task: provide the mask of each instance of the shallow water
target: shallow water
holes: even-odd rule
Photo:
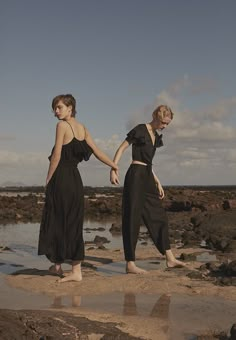
[[[7,246],[13,249],[28,249],[32,254],[36,254],[38,245],[39,227],[40,227],[39,223],[20,223],[16,224],[0,225],[0,246]],[[84,224],[84,228],[97,228],[101,227],[105,228],[105,231],[94,231],[84,230],[84,241],[93,241],[95,235],[103,236],[108,238],[112,242],[111,246],[110,243],[104,244],[108,246],[106,247],[112,246],[117,247],[116,246],[120,247],[121,243],[121,238],[119,234],[117,238],[112,236],[112,235],[109,231],[111,224],[110,222],[101,222],[103,223],[96,222],[92,222],[88,220]]]
[[[37,251],[39,230],[39,223],[19,223],[17,224],[0,225],[0,246],[6,246],[14,250],[24,250],[32,254],[36,255]],[[120,233],[111,233],[109,230],[111,227],[113,221],[109,220],[97,221],[85,220],[84,225],[84,241],[89,243],[85,246],[88,247],[94,246],[93,241],[96,235],[107,238],[110,242],[103,245],[109,249],[119,249],[123,247],[122,241]],[[87,228],[92,229],[104,228],[104,231],[94,230],[87,230]],[[146,231],[146,227],[141,227],[139,231]],[[137,244],[139,244],[145,240],[140,239]],[[151,240],[146,240],[150,244]]]
[[[193,334],[199,334],[210,330],[219,331],[227,331],[235,321],[236,310],[236,306],[235,302],[226,301],[222,298],[181,295],[177,294],[169,295],[164,294],[160,295],[156,294],[138,294],[117,292],[115,293],[105,294],[97,296],[82,296],[76,295],[64,297],[57,297],[52,300],[51,308],[55,308],[66,309],[72,307],[106,313],[122,315],[130,318],[135,317],[140,318],[140,322],[146,322],[148,327],[148,322],[156,322],[158,329],[158,323],[166,326],[165,333],[171,335],[170,339],[189,339],[193,338]]]
[[[156,327],[158,332],[162,331],[166,338],[178,340],[182,339],[191,340],[195,338],[193,334],[200,334],[213,330],[217,332],[223,331],[227,332],[235,321],[236,309],[236,303],[221,298],[204,296],[194,296],[175,294],[170,295],[164,294],[136,294],[132,293],[132,287],[130,293],[116,292],[105,294],[86,296],[80,296],[77,292],[73,295],[52,297],[42,294],[37,294],[21,290],[7,286],[4,281],[4,275],[0,273],[0,283],[1,289],[0,293],[1,309],[51,309],[67,311],[71,310],[85,312],[93,312],[125,316],[127,322],[132,324],[133,318],[137,319],[147,327]]]
[[[0,305],[2,309],[64,309],[68,311],[73,308],[82,310],[126,316],[132,323],[132,318],[140,318],[140,323],[145,322],[147,327],[154,323],[157,328],[161,327],[168,339],[194,339],[194,334],[200,334],[210,330],[219,331],[228,331],[235,321],[236,309],[236,303],[221,298],[213,297],[192,296],[176,294],[169,295],[151,294],[132,294],[132,286],[129,293],[117,292],[102,295],[86,296],[75,295],[51,297],[47,295],[34,293],[10,287],[6,284],[5,275],[13,273],[20,269],[35,268],[44,270],[48,268],[48,260],[43,256],[37,256],[37,248],[39,224],[28,224],[0,226],[0,245],[9,247],[12,251],[3,251],[0,255]],[[109,231],[112,221],[100,222],[85,221],[85,228],[95,228],[104,227],[106,231],[92,231],[83,233],[85,241],[92,241],[96,235],[107,237],[111,242],[104,245],[109,248],[114,249],[122,247],[121,235],[113,236]],[[124,261],[102,265],[97,269],[101,275],[119,275],[124,273],[125,265]],[[160,261],[145,260],[136,262],[141,267],[148,270],[164,267],[164,262]],[[215,259],[205,251],[198,259],[204,262]],[[71,266],[64,264],[63,267],[66,271]]]

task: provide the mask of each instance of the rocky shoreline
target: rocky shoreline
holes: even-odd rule
[[[206,187],[204,190],[184,188],[166,188],[163,203],[164,208],[167,212],[169,220],[169,230],[171,243],[179,247],[199,246],[204,244],[211,249],[226,253],[234,253],[236,250],[236,188],[225,188],[214,190]],[[0,197],[0,224],[30,223],[39,223],[41,219],[44,202],[44,193],[39,190],[34,193],[32,192],[23,195],[19,192],[14,196],[9,196],[2,193]],[[110,232],[120,232],[121,207],[122,195],[122,188],[107,187],[103,188],[93,188],[87,187],[85,190],[85,217],[94,220],[101,220],[108,217],[114,220]]]
[[[66,294],[70,295],[79,288],[80,295],[109,293],[111,291],[129,293],[130,288],[134,294],[140,294],[144,292],[151,294],[166,294],[166,287],[161,283],[163,279],[170,293],[187,294],[202,296],[221,296],[236,302],[236,188],[174,188],[170,187],[165,189],[165,197],[163,204],[168,214],[170,239],[177,257],[192,264],[192,268],[164,271],[160,269],[151,271],[145,276],[136,276],[122,275],[107,278],[100,275],[96,271],[98,262],[93,263],[94,259],[103,263],[116,263],[123,260],[122,250],[109,250],[104,246],[106,242],[105,238],[95,236],[94,245],[87,249],[87,259],[83,265],[84,279],[81,283],[72,283],[65,286],[59,286],[56,282],[56,278],[52,276],[46,271],[41,271],[34,268],[18,270],[14,275],[8,275],[7,281],[11,286],[35,292],[58,296]],[[139,322],[142,318],[136,322],[131,314],[132,321],[136,326],[130,328],[127,316],[108,316],[102,313],[94,314],[80,310],[79,315],[72,310],[65,313],[59,310],[51,311],[40,311],[24,310],[16,311],[1,309],[0,314],[0,338],[9,339],[75,339],[90,339],[91,329],[95,339],[141,339],[156,339],[156,319],[149,319],[150,335],[145,336]],[[44,192],[39,190],[29,192],[25,191],[7,195],[2,192],[0,196],[0,225],[23,223],[40,223],[44,200]],[[110,232],[116,234],[121,232],[121,208],[122,188],[114,188],[85,188],[85,215],[87,219],[102,221],[108,218],[111,222]],[[231,326],[219,333],[215,328],[206,333],[198,332],[193,339],[211,339],[232,340],[236,339],[236,319],[231,321]],[[153,246],[137,248],[137,259],[153,261],[156,251]],[[208,261],[203,264],[199,261],[199,256],[208,251],[216,258]],[[148,232],[143,232],[139,234],[143,245],[151,243],[146,242],[149,237]],[[159,339],[167,339],[168,337],[158,333]],[[9,250],[2,248],[0,243],[0,253]],[[161,256],[156,263],[163,260]],[[122,330],[120,324],[125,325]]]

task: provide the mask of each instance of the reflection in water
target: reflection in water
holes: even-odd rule
[[[155,326],[158,330],[158,332],[166,336],[170,333],[169,311],[171,296],[166,294],[162,294],[164,295],[159,296],[157,300],[153,305],[148,302],[148,315],[145,315],[149,318],[151,327]],[[53,301],[50,307],[53,308],[58,309],[66,307],[88,307],[94,311],[95,311],[98,305],[102,303],[104,308],[104,296],[83,296],[83,303],[81,296],[77,295],[64,297],[60,296],[56,296]],[[136,316],[140,316],[140,323],[144,316],[143,306],[145,310],[146,309],[142,300],[137,303],[136,298],[136,294],[132,293],[123,293],[123,303],[121,311],[121,314],[128,317]],[[117,307],[111,311],[116,313],[121,301],[120,294],[113,295],[114,301],[110,295],[110,302]],[[147,326],[147,318],[145,322]],[[100,299],[100,303],[98,302]]]
[[[170,296],[169,294],[156,295],[152,294],[141,294],[115,292],[107,294],[88,296],[87,295],[82,297],[78,295],[71,296],[55,297],[51,307],[54,308],[79,308],[84,311],[86,310],[101,313],[107,313],[115,315],[124,315],[128,323],[140,324],[145,323],[148,332],[157,332],[157,339],[176,339],[174,340],[190,339],[191,334],[197,334],[211,330],[224,331],[230,328],[235,321],[236,309],[235,301],[225,300],[219,297],[197,296],[179,295],[175,294]]]
[[[62,296],[58,296],[54,297],[54,298],[53,302],[50,307],[53,308],[62,308],[66,306],[68,307],[68,304],[63,304],[62,301],[63,300]],[[81,296],[74,295],[72,296],[71,297],[71,306],[74,307],[80,307],[81,305]]]
[[[169,314],[170,296],[171,295],[163,294],[157,301],[155,305],[154,305],[152,310],[150,314],[150,316],[159,318],[168,320]]]
[[[170,299],[170,295],[164,294],[158,298],[158,299],[150,312],[149,316],[164,319],[168,319],[169,311]],[[136,299],[136,295],[132,293],[125,293],[124,296],[123,311],[123,315],[138,315],[137,308]]]
[[[165,320],[168,320],[169,314],[169,309],[171,297],[167,294],[163,294],[158,298],[156,302],[151,309],[148,316],[158,318]],[[73,307],[86,307],[86,300],[88,300],[92,297],[83,297],[84,302],[82,305],[82,297],[78,295],[73,295],[69,297],[58,296],[55,296],[53,301],[50,307],[56,308],[60,308],[72,306]],[[136,301],[136,294],[132,293],[124,293],[122,315],[128,316],[139,315],[138,308]],[[97,303],[96,301],[94,307],[96,307]],[[118,296],[119,301],[121,296]],[[143,315],[142,310],[140,315]],[[67,299],[63,301],[64,297]]]
[[[131,293],[126,293],[128,294],[124,294],[123,314],[124,315],[137,315],[136,297],[135,294]]]
[[[161,321],[162,326],[161,327],[164,334],[167,334],[169,330],[169,313],[170,299],[171,301],[170,295],[164,294],[158,298],[158,299],[150,312],[149,316],[154,318],[161,319],[162,323]],[[138,315],[137,308],[136,299],[136,295],[132,293],[125,293],[124,296],[123,311],[123,315],[129,316]],[[164,325],[163,323],[164,320]]]

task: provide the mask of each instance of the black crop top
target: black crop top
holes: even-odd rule
[[[159,147],[163,146],[162,135],[159,135],[156,131],[155,134],[155,140],[154,145],[153,145],[151,137],[147,128],[146,124],[140,124],[135,127],[127,134],[126,141],[130,144],[132,144],[132,159],[138,161],[148,164],[152,164],[152,160],[155,154],[156,148]]]

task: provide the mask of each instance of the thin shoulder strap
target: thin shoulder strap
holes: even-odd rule
[[[69,125],[72,131],[74,138],[75,136],[72,126],[68,123],[70,122],[66,121]]]

